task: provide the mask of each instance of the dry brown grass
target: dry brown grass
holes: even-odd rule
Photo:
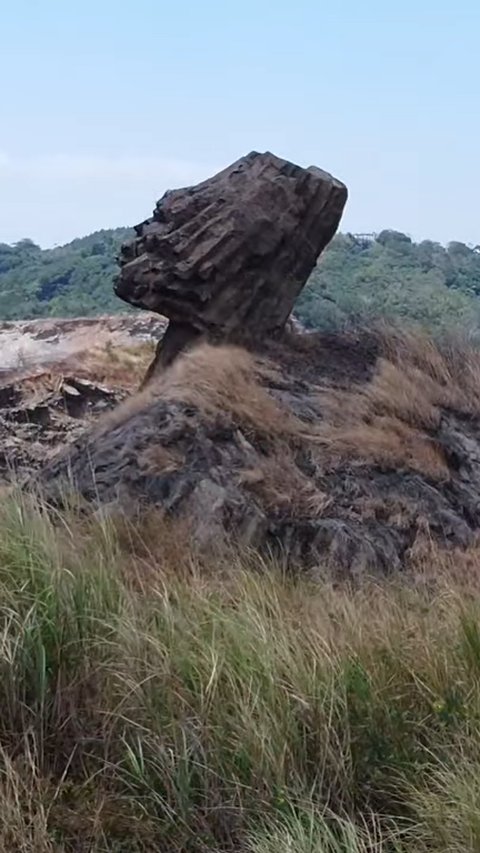
[[[140,384],[155,351],[154,343],[147,342],[138,345],[117,347],[110,344],[94,347],[55,369],[58,374],[59,369],[64,373],[73,372],[74,375],[82,376],[98,383],[123,388],[128,391],[136,391]]]
[[[156,444],[145,449],[139,456],[138,461],[140,467],[150,473],[166,473],[176,471],[180,469],[184,463],[184,459],[180,451],[173,447],[167,447]]]
[[[270,376],[274,368],[266,362],[262,362],[240,347],[203,344],[184,354],[142,391],[126,401],[113,412],[109,413],[98,423],[101,431],[115,428],[157,400],[175,401],[190,405],[208,417],[229,419],[244,427],[247,438],[249,431],[267,437],[272,440],[287,440],[299,435],[302,428],[301,422],[277,403],[261,384],[261,379]]]
[[[157,400],[176,401],[189,405],[208,418],[236,424],[247,441],[259,436],[267,438],[275,458],[268,458],[255,475],[255,486],[268,501],[276,494],[281,505],[288,503],[287,494],[301,494],[301,505],[308,490],[292,456],[292,447],[309,447],[320,465],[331,466],[349,459],[354,464],[369,464],[414,470],[439,481],[450,478],[449,468],[437,435],[443,412],[452,410],[470,416],[480,415],[480,353],[466,343],[451,344],[441,349],[431,340],[419,334],[384,330],[380,336],[383,354],[378,360],[372,377],[366,384],[334,390],[329,387],[311,384],[311,398],[322,412],[322,420],[312,425],[304,423],[272,397],[266,387],[272,378],[280,378],[274,364],[233,346],[214,346],[203,344],[186,353],[146,388],[104,417],[98,426],[99,431],[115,428]],[[275,473],[283,467],[285,474],[283,478]],[[298,352],[294,368],[298,372]],[[172,461],[169,457],[164,463],[171,466]]]
[[[396,469],[404,468],[416,471],[437,480],[447,480],[450,475],[449,468],[441,448],[434,439],[420,430],[404,423],[397,417],[362,414],[357,418],[348,418],[349,413],[344,403],[343,415],[347,423],[341,424],[327,422],[319,426],[312,440],[324,451],[319,458],[324,460],[324,464],[334,465],[338,462],[350,461],[354,465],[376,465]]]
[[[421,332],[392,329],[390,334],[387,328],[382,334],[382,347],[386,357],[403,372],[421,383],[427,383],[427,391],[434,404],[475,416],[480,414],[480,351],[467,340],[460,338],[453,338],[440,345]]]
[[[264,508],[268,511],[274,511],[287,514],[294,517],[302,517],[317,518],[323,515],[331,502],[331,498],[324,492],[317,488],[312,480],[303,474],[295,463],[293,456],[289,448],[285,447],[282,452],[262,458],[254,468],[245,469],[239,473],[239,482],[257,497]]]
[[[274,375],[274,366],[261,360],[239,347],[229,346],[217,347],[205,344],[195,350],[188,352],[180,359],[153,384],[152,394],[160,394],[169,400],[178,400],[194,406],[207,415],[228,417],[246,429],[274,440],[287,440],[297,436],[302,427],[301,422],[274,400],[261,383]]]
[[[443,412],[451,411],[474,417],[480,416],[480,353],[468,344],[458,342],[442,349],[431,340],[419,334],[393,330],[391,335],[385,333],[383,345],[384,355],[378,360],[373,377],[369,382],[350,391],[323,391],[319,395],[326,414],[325,421],[316,428],[313,439],[321,444],[331,459],[350,459],[358,464],[371,463],[415,470],[437,480],[449,478],[449,468],[437,436]]]

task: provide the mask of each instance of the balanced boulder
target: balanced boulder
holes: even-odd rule
[[[249,343],[275,334],[283,329],[295,302],[322,251],[336,232],[347,197],[346,185],[317,167],[303,168],[268,153],[252,152],[218,174],[196,186],[167,192],[157,204],[152,217],[136,227],[137,238],[122,247],[121,270],[115,286],[117,295],[132,305],[162,314],[169,318],[170,324],[157,353],[157,362],[166,366],[185,347],[200,337],[217,342]]]

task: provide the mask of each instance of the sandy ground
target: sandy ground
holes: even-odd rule
[[[0,371],[36,367],[77,355],[93,347],[104,346],[110,343],[113,347],[133,345],[143,340],[158,339],[163,334],[167,321],[162,317],[144,312],[140,314],[109,316],[95,318],[55,319],[0,323]]]

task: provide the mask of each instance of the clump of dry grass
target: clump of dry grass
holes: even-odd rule
[[[478,848],[476,776],[480,751],[480,662],[479,551],[470,550],[463,564],[433,548],[417,556],[417,577],[366,583],[357,589],[286,576],[257,556],[231,552],[208,564],[190,550],[183,531],[152,516],[142,531],[130,524],[57,515],[27,499],[11,496],[0,509],[0,849],[44,853],[75,851],[216,851],[236,849],[259,853],[275,850],[398,853],[474,853]]]
[[[145,342],[129,346],[115,346],[110,343],[99,346],[94,346],[63,363],[52,365],[52,371],[58,374],[71,372],[75,375],[86,378],[99,383],[125,389],[127,391],[136,391],[140,385],[148,366],[154,355],[155,347],[153,342]]]
[[[130,388],[139,386],[146,370],[155,353],[154,341],[128,346],[119,346],[107,345],[94,348],[86,354],[85,366],[91,374],[102,377],[102,381],[115,384],[121,383]]]
[[[393,328],[390,333],[387,328],[381,337],[384,356],[418,387],[419,391],[424,388],[427,396],[434,406],[441,406],[447,409],[452,408],[465,414],[476,415],[480,413],[480,350],[462,338],[447,340],[441,344],[417,331],[403,331]],[[418,392],[415,399],[421,398]]]
[[[316,433],[315,440],[324,448],[326,459],[331,463],[349,461],[353,465],[376,465],[388,467],[392,470],[404,469],[417,471],[436,480],[448,480],[450,472],[443,450],[437,442],[417,429],[410,427],[397,418],[382,416],[358,420],[341,425],[323,424]]]
[[[213,346],[205,343],[185,353],[140,392],[126,401],[115,410],[104,417],[99,424],[100,431],[115,428],[157,400],[176,401],[193,407],[209,418],[220,417],[234,421],[243,427],[247,435],[249,431],[267,437],[272,440],[287,440],[297,436],[302,427],[301,422],[276,402],[259,380],[270,375],[274,367],[256,360],[254,356],[241,348],[232,346]]]
[[[382,356],[378,360],[371,380],[364,385],[347,390],[319,392],[319,396],[325,411],[325,420],[315,431],[314,439],[323,446],[331,458],[350,459],[360,464],[385,464],[390,467],[411,469],[438,480],[449,479],[450,472],[443,448],[437,437],[443,413],[450,412],[476,417],[480,416],[480,353],[470,345],[459,342],[441,347],[426,336],[415,332],[400,332],[393,328],[382,332]]]
[[[238,479],[241,485],[256,496],[267,511],[286,513],[290,516],[296,517],[301,516],[312,518],[317,518],[324,514],[331,502],[331,498],[324,492],[316,486],[312,479],[303,474],[295,463],[292,453],[288,446],[284,446],[281,451],[259,459],[255,467],[243,469],[238,475]]]

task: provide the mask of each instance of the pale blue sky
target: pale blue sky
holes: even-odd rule
[[[396,227],[418,237],[479,243],[480,155],[480,3],[476,0],[429,0],[316,2],[312,0],[244,0],[240,3],[223,0],[95,0],[5,0],[0,5],[0,243],[28,236],[48,246],[100,228],[134,223],[147,216],[163,190],[200,180],[252,149],[269,150],[304,165],[316,164],[345,180],[351,195],[342,228],[360,232]]]

